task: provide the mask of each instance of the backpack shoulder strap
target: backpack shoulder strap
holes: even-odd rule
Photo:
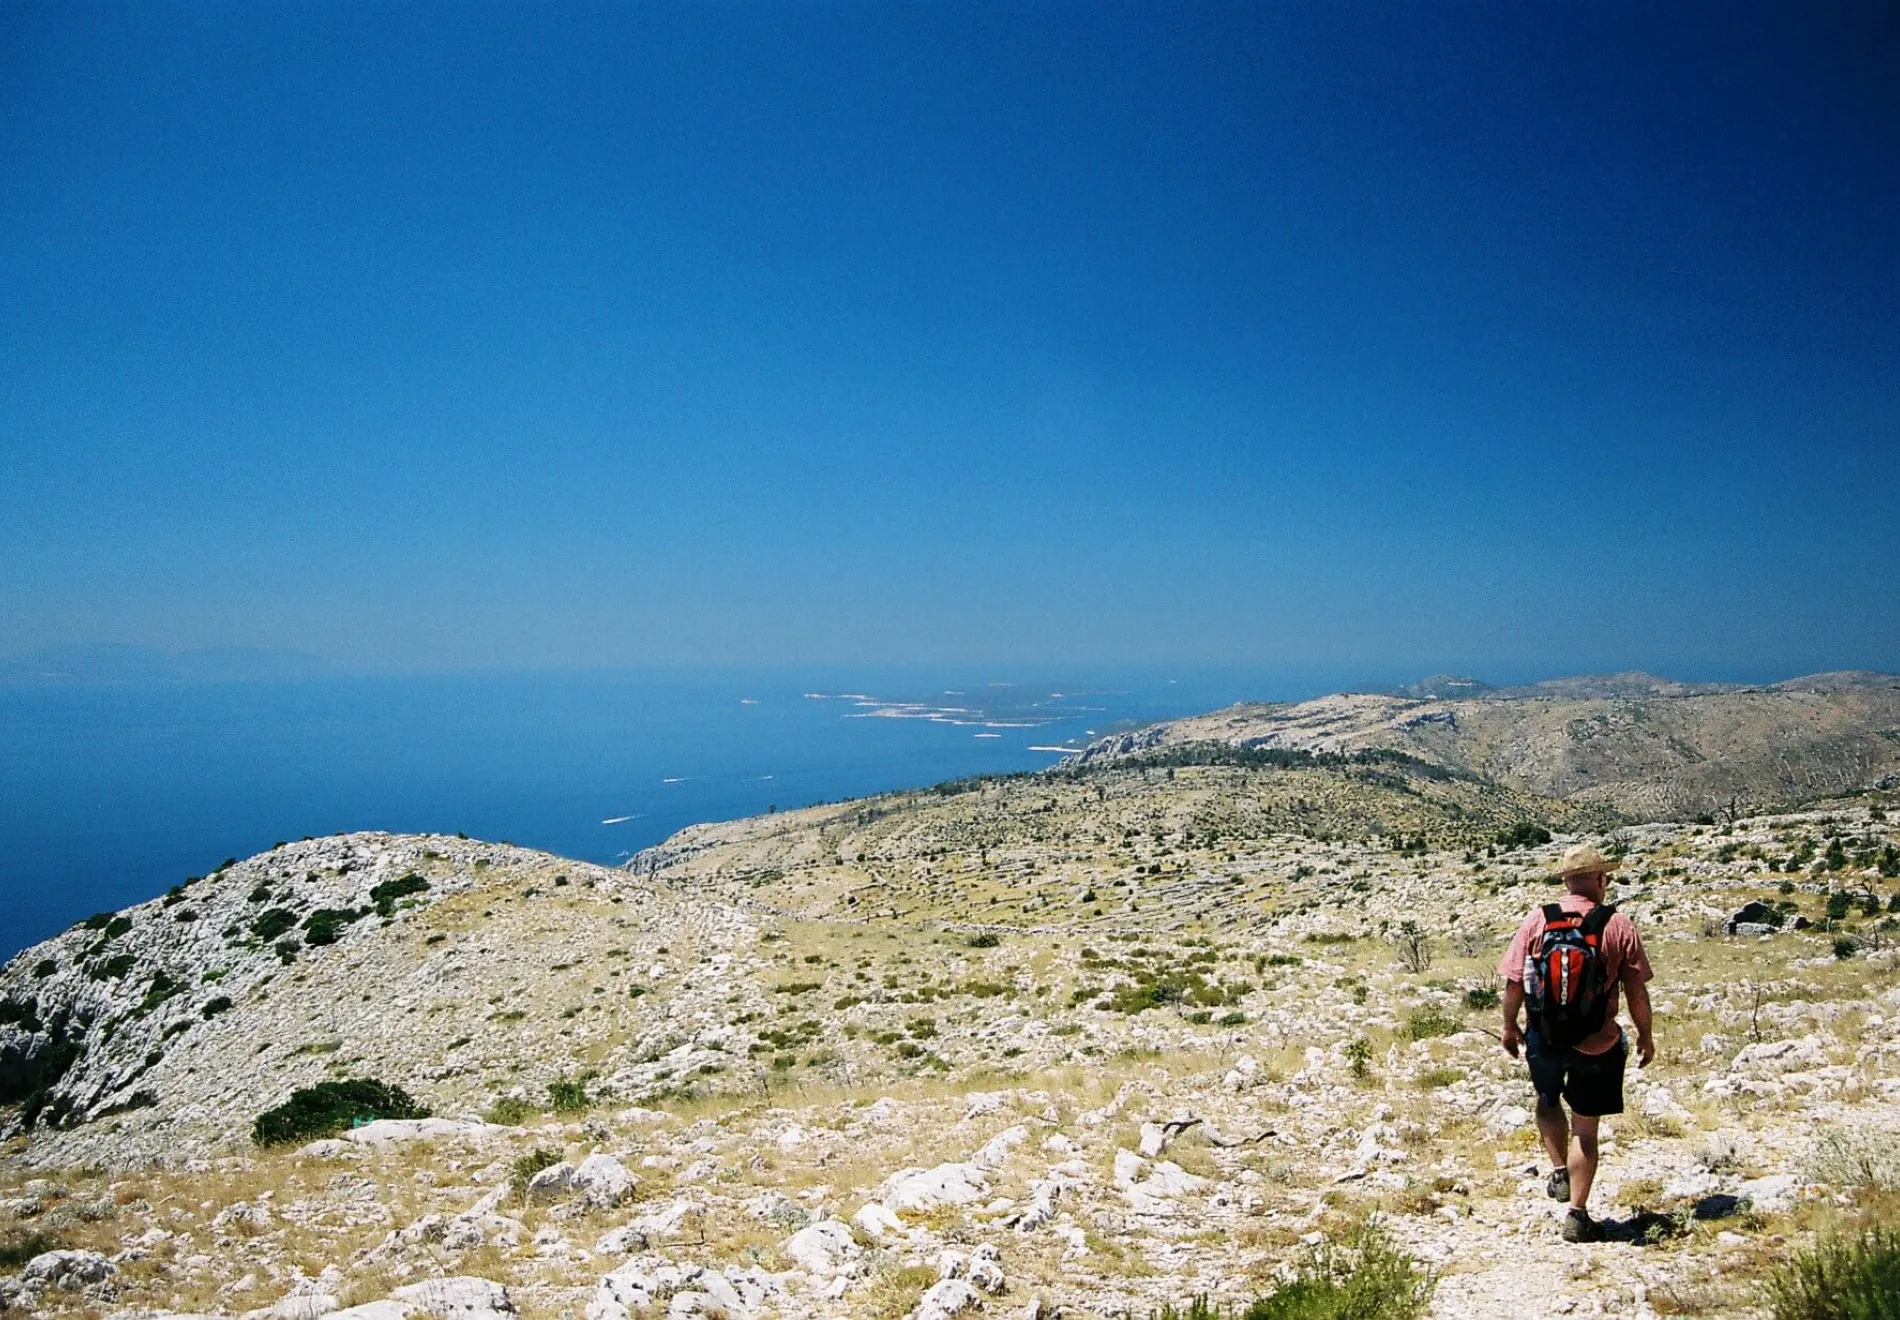
[[[1542,913],[1547,926],[1568,920],[1568,914],[1564,912],[1560,904],[1552,903],[1543,906]]]
[[[1599,903],[1583,920],[1583,930],[1586,935],[1600,935],[1617,913],[1615,906]]]

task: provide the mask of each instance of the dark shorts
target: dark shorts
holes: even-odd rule
[[[1628,1050],[1627,1041],[1620,1036],[1617,1044],[1600,1055],[1585,1054],[1573,1049],[1554,1051],[1546,1050],[1536,1031],[1527,1032],[1527,1059],[1533,1086],[1542,1105],[1556,1105],[1560,1096],[1577,1116],[1594,1117],[1623,1113],[1623,1081]]]

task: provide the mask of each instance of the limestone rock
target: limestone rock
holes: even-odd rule
[[[941,1280],[925,1291],[911,1315],[911,1320],[945,1320],[982,1307],[983,1303],[982,1295],[969,1283],[955,1278]]]
[[[617,1159],[607,1154],[596,1153],[588,1156],[572,1171],[571,1186],[580,1193],[584,1204],[597,1208],[611,1208],[632,1197],[640,1180]]]
[[[824,1278],[854,1272],[863,1253],[848,1227],[835,1220],[823,1220],[801,1229],[787,1240],[783,1249],[792,1260],[811,1274]]]
[[[393,1289],[391,1296],[396,1301],[407,1303],[423,1314],[438,1320],[498,1320],[518,1314],[506,1287],[490,1280],[468,1276],[449,1276]]]
[[[988,1176],[982,1167],[973,1163],[945,1163],[929,1169],[905,1169],[891,1176],[881,1188],[879,1199],[886,1208],[898,1215],[926,1213],[944,1206],[970,1205],[982,1201],[989,1193]]]

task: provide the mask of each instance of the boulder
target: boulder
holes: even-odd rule
[[[357,1145],[377,1149],[414,1142],[456,1138],[479,1140],[512,1130],[476,1120],[458,1120],[441,1118],[404,1119],[377,1119],[351,1129],[344,1134],[345,1139]]]
[[[1027,1140],[1030,1130],[1024,1125],[1019,1124],[1004,1129],[972,1155],[972,1162],[985,1169],[993,1170],[1000,1169],[1008,1160],[1012,1151]]]
[[[886,1208],[898,1215],[927,1213],[944,1206],[970,1205],[979,1202],[989,1194],[989,1182],[985,1170],[975,1163],[945,1163],[930,1169],[905,1169],[891,1176],[881,1188],[879,1199]]]
[[[607,1254],[620,1254],[642,1250],[686,1236],[688,1223],[704,1211],[699,1202],[683,1199],[674,1199],[657,1206],[627,1223],[606,1233],[596,1243],[595,1250]]]
[[[853,1217],[852,1222],[869,1237],[880,1243],[893,1236],[901,1236],[905,1230],[901,1220],[890,1210],[880,1203],[873,1202],[862,1207]]]
[[[1770,1042],[1758,1042],[1742,1047],[1732,1063],[1732,1070],[1762,1073],[1776,1073],[1825,1066],[1828,1061],[1819,1036],[1810,1035],[1797,1040],[1792,1039]]]
[[[325,1320],[407,1320],[419,1314],[418,1309],[409,1304],[389,1299],[384,1299],[332,1312]]]
[[[338,1302],[334,1296],[321,1292],[292,1293],[269,1307],[258,1311],[246,1313],[245,1320],[319,1320],[338,1311]]]
[[[863,1253],[847,1225],[835,1220],[824,1220],[801,1229],[787,1239],[783,1249],[794,1262],[811,1274],[823,1278],[854,1272]]]
[[[587,1156],[573,1172],[570,1185],[580,1193],[585,1204],[599,1208],[611,1208],[632,1197],[640,1180],[617,1159],[607,1154],[596,1153]]]
[[[32,1257],[23,1269],[21,1277],[24,1283],[40,1288],[53,1288],[69,1291],[77,1291],[106,1282],[115,1271],[113,1264],[99,1253],[79,1250],[54,1250]]]
[[[758,1270],[739,1270],[726,1273],[692,1265],[677,1265],[648,1258],[629,1261],[601,1279],[585,1311],[586,1320],[629,1320],[632,1315],[666,1302],[668,1316],[718,1315],[730,1320],[746,1320],[760,1312],[774,1288],[771,1277]]]
[[[1002,1267],[1000,1250],[992,1244],[984,1244],[975,1249],[969,1260],[966,1276],[971,1284],[983,1292],[993,1295],[1001,1294],[1006,1288],[1006,1278]]]
[[[505,1286],[489,1280],[470,1276],[451,1276],[429,1280],[393,1289],[391,1299],[411,1305],[417,1311],[436,1320],[497,1320],[518,1315]]]
[[[972,1285],[960,1279],[944,1279],[932,1286],[922,1295],[916,1308],[911,1314],[911,1320],[944,1320],[982,1307],[982,1296]]]
[[[526,1194],[532,1200],[550,1200],[574,1190],[576,1166],[564,1161],[540,1170],[533,1174],[527,1183]]]
[[[1792,1174],[1779,1174],[1743,1181],[1738,1188],[1738,1195],[1744,1199],[1752,1209],[1764,1214],[1781,1214],[1793,1210],[1799,1188],[1799,1180]]]

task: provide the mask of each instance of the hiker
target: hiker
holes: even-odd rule
[[[1619,987],[1627,993],[1630,1016],[1636,1028],[1638,1064],[1646,1068],[1655,1055],[1651,1007],[1645,983],[1654,975],[1633,922],[1604,902],[1612,871],[1619,866],[1588,844],[1568,848],[1558,869],[1567,892],[1561,900],[1532,912],[1518,929],[1499,967],[1506,983],[1502,1000],[1504,1049],[1515,1059],[1523,1045],[1536,1097],[1536,1127],[1554,1167],[1545,1185],[1551,1199],[1568,1202],[1561,1231],[1566,1242],[1601,1241],[1602,1230],[1588,1214],[1587,1203],[1598,1165],[1598,1132],[1601,1116],[1623,1112],[1622,1089],[1628,1046],[1617,1018]],[[1520,1028],[1519,1013],[1528,1006],[1528,1029]]]

